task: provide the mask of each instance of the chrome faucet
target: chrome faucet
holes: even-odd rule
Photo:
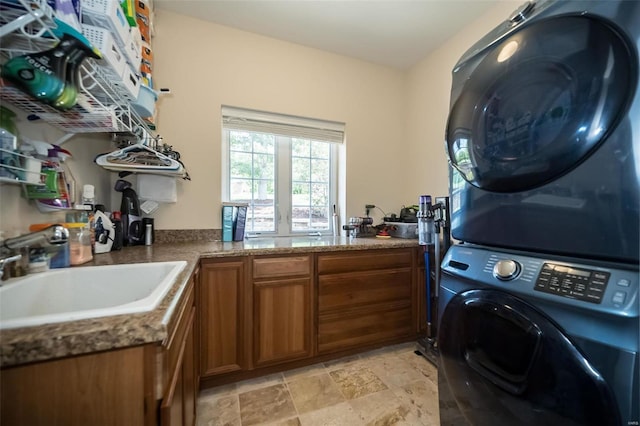
[[[25,247],[38,246],[45,247],[61,245],[67,242],[69,234],[67,229],[61,225],[55,224],[41,230],[13,238],[7,239],[0,243],[0,249],[7,250],[16,250]]]
[[[16,250],[27,249],[32,246],[37,246],[47,248],[51,248],[55,251],[68,241],[69,231],[61,225],[55,224],[39,231],[34,232],[5,240],[0,243],[0,279],[2,279],[4,267],[9,263],[21,261],[23,254],[16,254]]]

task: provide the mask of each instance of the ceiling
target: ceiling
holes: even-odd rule
[[[417,63],[472,21],[496,4],[499,0],[297,0],[290,1],[272,0],[199,0],[195,1],[181,0],[154,0],[155,9],[167,10],[250,32],[360,59],[370,62],[405,70]]]

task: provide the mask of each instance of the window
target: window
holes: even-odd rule
[[[227,161],[223,179],[225,201],[248,203],[246,230],[248,235],[267,234],[283,236],[332,233],[332,216],[337,197],[337,167],[338,147],[343,138],[344,124],[327,122],[228,107],[223,107],[223,145]]]

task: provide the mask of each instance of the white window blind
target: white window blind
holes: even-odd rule
[[[318,140],[335,143],[343,143],[344,139],[345,124],[337,122],[306,118],[289,115],[278,114],[227,106],[222,106],[222,112],[223,128],[230,130],[239,130],[290,136],[305,139]]]

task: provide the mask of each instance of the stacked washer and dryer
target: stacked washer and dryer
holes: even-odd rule
[[[438,326],[440,415],[442,425],[638,425],[640,421],[639,292],[640,201],[640,92],[639,87],[640,1],[565,1],[530,1],[465,53],[454,68],[450,114],[446,134],[450,166],[451,236],[460,242],[449,249],[443,260],[440,285]]]

